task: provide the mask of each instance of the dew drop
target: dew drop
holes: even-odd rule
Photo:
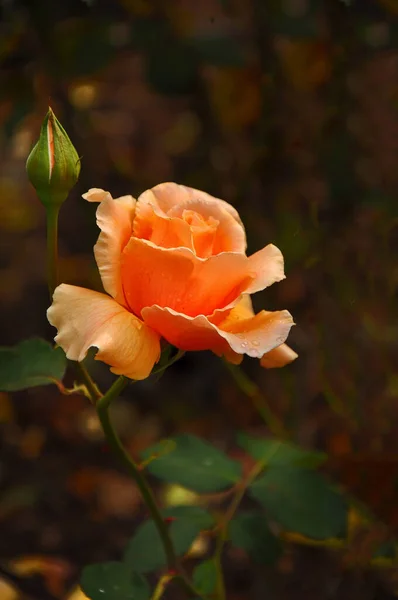
[[[257,340],[253,340],[252,343],[252,344],[254,347],[258,347],[260,344],[261,343]]]
[[[244,342],[242,342],[241,345],[242,348],[247,348],[248,346],[248,342],[246,341]]]

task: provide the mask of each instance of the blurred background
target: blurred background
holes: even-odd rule
[[[398,5],[396,0],[62,0],[1,0],[0,5],[0,263],[1,345],[12,345],[29,336],[54,337],[45,317],[48,300],[45,273],[45,214],[25,176],[25,162],[50,103],[82,158],[82,175],[60,213],[61,281],[100,290],[101,286],[92,251],[97,235],[93,207],[80,197],[90,186],[108,189],[114,197],[130,193],[135,196],[159,182],[174,181],[201,189],[236,206],[247,228],[250,254],[272,241],[285,255],[287,279],[253,298],[256,309],[289,309],[297,323],[288,340],[300,358],[285,369],[264,371],[255,360],[245,360],[242,369],[259,387],[258,403],[267,402],[282,421],[293,442],[329,453],[327,468],[335,479],[373,510],[376,522],[344,553],[293,542],[280,562],[266,570],[252,567],[246,557],[232,552],[226,557],[226,579],[231,599],[321,600],[326,599],[381,600],[398,597],[397,569],[369,565],[373,542],[398,533],[398,292]],[[137,490],[105,448],[95,416],[84,397],[61,395],[54,386],[0,397],[0,572],[1,600],[70,598],[83,564],[117,558],[144,513]],[[234,439],[238,427],[263,436],[270,433],[252,401],[237,386],[220,360],[208,353],[188,355],[156,382],[150,379],[127,390],[114,408],[114,418],[128,447],[134,455],[159,438],[180,431],[198,434],[239,458]],[[185,491],[172,487],[157,490],[165,505],[185,499]],[[91,370],[104,389],[113,380],[106,367],[94,362]],[[207,551],[205,542],[194,550],[200,556]]]

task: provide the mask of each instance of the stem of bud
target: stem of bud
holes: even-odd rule
[[[60,206],[56,205],[49,205],[46,210],[47,226],[47,277],[50,299],[52,298],[54,291],[58,284],[58,219]]]

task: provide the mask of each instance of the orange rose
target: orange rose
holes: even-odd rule
[[[113,372],[135,379],[144,379],[149,375],[160,354],[160,337],[182,350],[211,350],[218,355],[225,355],[230,362],[239,363],[245,354],[260,359],[264,367],[278,367],[294,360],[297,356],[284,342],[293,323],[291,315],[286,311],[254,313],[249,295],[285,278],[282,253],[272,244],[247,258],[245,231],[237,212],[232,206],[203,192],[173,183],[163,183],[145,192],[136,201],[131,195],[113,199],[109,193],[99,189],[92,189],[82,197],[91,202],[98,202],[97,223],[101,231],[94,252],[104,287],[108,295],[65,284],[58,286],[54,294],[52,306],[48,310],[48,320],[59,330],[55,340],[72,360],[83,361],[90,347],[98,348],[96,358],[110,365]]]

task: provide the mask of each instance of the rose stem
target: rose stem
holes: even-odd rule
[[[169,570],[176,573],[176,579],[189,594],[193,596],[197,594],[189,582],[181,572],[178,559],[175,553],[173,545],[168,532],[168,527],[163,518],[158,507],[152,491],[143,473],[140,468],[126,451],[110,420],[109,409],[111,403],[123,390],[128,384],[130,380],[124,376],[120,376],[103,396],[98,401],[96,405],[97,414],[101,423],[104,434],[109,445],[122,462],[137,485],[146,506],[153,520],[159,534],[165,553]]]
[[[48,286],[50,297],[50,301],[52,300],[54,291],[58,284],[58,222],[60,206],[54,205],[46,206],[47,238],[47,274]],[[101,397],[101,393],[82,362],[75,362],[75,367],[79,374],[80,378],[86,387],[93,404]]]
[[[47,230],[47,276],[50,299],[52,299],[54,291],[58,283],[58,226],[59,206],[49,206],[46,208]]]

